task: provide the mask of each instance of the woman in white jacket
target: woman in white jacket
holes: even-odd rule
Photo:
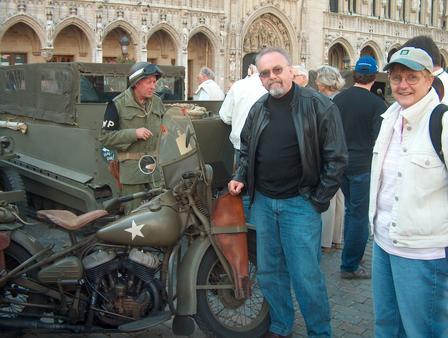
[[[389,71],[389,78],[393,95],[396,101],[383,115],[384,119],[373,152],[371,179],[369,216],[375,243],[373,261],[372,280],[375,320],[375,337],[448,337],[448,260],[446,250],[448,246],[448,176],[446,167],[435,152],[429,136],[429,119],[432,111],[439,103],[439,99],[432,85],[433,77],[431,73],[433,66],[431,58],[424,50],[411,47],[405,47],[396,52],[384,69]],[[442,148],[448,159],[448,113],[443,117]]]

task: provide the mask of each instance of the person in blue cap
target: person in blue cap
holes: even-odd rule
[[[357,62],[353,74],[354,85],[335,96],[333,100],[338,107],[341,115],[349,156],[349,163],[344,173],[341,186],[342,191],[344,195],[345,207],[343,246],[341,261],[341,277],[346,279],[359,278],[370,278],[370,272],[360,265],[369,235],[368,220],[370,175],[372,155],[372,150],[381,125],[381,115],[388,108],[381,98],[370,91],[376,79],[378,68],[376,60],[370,56],[361,56]]]

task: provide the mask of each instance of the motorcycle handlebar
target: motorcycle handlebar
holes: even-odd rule
[[[110,199],[103,202],[103,209],[107,211],[108,211],[112,210],[116,208],[122,203],[127,202],[133,200],[137,198],[151,198],[163,192],[163,189],[159,188],[155,188],[150,190],[139,192]]]

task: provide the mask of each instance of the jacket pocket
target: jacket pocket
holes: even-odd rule
[[[412,163],[422,168],[427,169],[435,168],[444,166],[443,165],[443,164],[440,160],[436,155],[426,154],[416,154],[411,156],[411,163]]]
[[[413,182],[415,189],[416,195],[415,197],[422,200],[422,202],[436,192],[446,184],[446,175],[444,172],[444,166],[436,154],[423,153],[419,154],[413,154],[410,158],[410,166],[409,179],[405,182]]]

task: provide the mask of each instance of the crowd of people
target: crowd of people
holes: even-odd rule
[[[308,85],[309,76],[303,66],[293,66],[288,54],[283,49],[267,48],[259,53],[256,60],[260,79],[267,91],[251,108],[233,111],[234,116],[240,112],[247,118],[240,135],[239,163],[228,188],[233,195],[245,192],[249,195],[251,219],[256,225],[258,253],[258,279],[262,291],[270,306],[271,325],[266,337],[291,337],[294,313],[289,285],[293,288],[310,337],[332,336],[325,281],[319,267],[320,247],[325,251],[333,246],[342,246],[340,276],[347,279],[372,277],[375,337],[445,337],[448,331],[448,177],[443,155],[448,147],[447,116],[442,117],[439,122],[442,132],[438,136],[442,151],[438,154],[431,140],[429,122],[433,111],[448,99],[444,94],[447,74],[440,66],[440,52],[431,37],[419,36],[410,40],[394,54],[384,68],[388,73],[394,103],[389,108],[383,97],[371,92],[379,70],[376,60],[370,56],[360,56],[353,71],[353,85],[344,90],[344,80],[338,69],[325,65],[315,71],[315,90]],[[369,235],[369,224],[374,241],[372,273],[361,264]],[[267,167],[288,168],[273,175]]]
[[[293,288],[310,337],[328,337],[332,335],[330,310],[325,279],[320,267],[321,252],[342,247],[340,276],[345,279],[372,278],[375,337],[446,337],[448,332],[448,174],[443,155],[448,151],[448,118],[446,113],[437,122],[442,131],[436,137],[441,145],[441,152],[434,148],[431,114],[437,109],[448,110],[439,105],[448,101],[446,90],[448,76],[441,66],[439,51],[431,37],[419,36],[410,40],[393,54],[383,70],[387,71],[394,102],[388,107],[384,99],[371,91],[379,71],[376,60],[370,56],[360,56],[353,70],[353,85],[343,90],[345,82],[338,69],[325,65],[314,71],[316,88],[311,87],[309,72],[302,66],[293,65],[289,54],[281,48],[265,48],[258,53],[245,78],[235,82],[226,95],[214,80],[215,74],[205,66],[199,72],[195,100],[224,100],[219,113],[222,120],[233,127],[230,136],[235,151],[234,174],[227,186],[232,195],[244,194],[246,219],[256,225],[257,247],[257,279],[270,310],[270,327],[266,337],[291,337],[295,317],[291,292]],[[134,184],[139,190],[145,182],[125,164],[144,151],[151,152],[154,146],[147,142],[159,132],[163,106],[154,94],[155,83],[162,74],[157,66],[145,63],[134,67],[129,77],[130,87],[108,105],[103,122],[102,140],[105,145],[118,151],[125,170],[120,175],[124,188],[132,192]],[[372,271],[368,271],[362,263],[369,234],[374,236]]]

